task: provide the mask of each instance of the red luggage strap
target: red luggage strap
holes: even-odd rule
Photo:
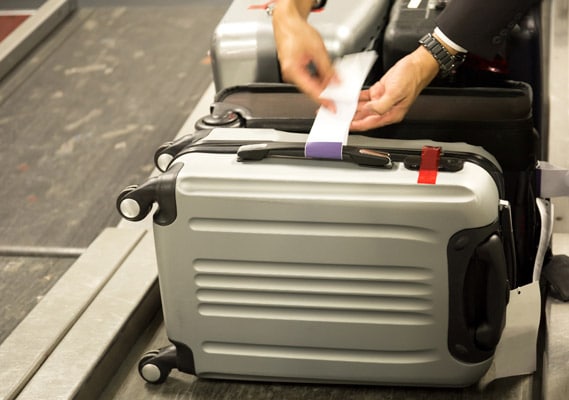
[[[422,184],[436,184],[436,182],[438,171],[441,152],[441,147],[428,146],[424,146],[422,149],[418,180],[417,183]]]

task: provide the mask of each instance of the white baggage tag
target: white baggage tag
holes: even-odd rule
[[[494,380],[506,377],[530,374],[536,370],[537,341],[541,312],[541,296],[539,282],[535,281],[524,286],[515,289],[510,292],[510,300],[507,307],[506,324],[489,370],[479,382],[479,386],[484,387]]]
[[[542,272],[544,260],[551,243],[551,239],[553,234],[554,220],[554,205],[549,199],[537,198],[536,203],[539,212],[541,224],[539,242],[534,264],[532,280],[535,281],[539,280]]]
[[[356,111],[360,91],[367,75],[377,57],[375,50],[347,55],[337,60],[334,66],[340,82],[331,82],[322,93],[321,97],[333,100],[336,106],[336,112],[332,112],[324,107],[320,107],[306,142],[305,155],[309,158],[321,158],[342,159],[342,148],[347,142],[350,124]]]
[[[538,171],[540,184],[539,193],[540,197],[546,198],[553,197],[569,196],[569,169],[557,166],[545,161],[539,161],[538,166]]]

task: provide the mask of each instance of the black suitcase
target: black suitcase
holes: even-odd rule
[[[428,139],[442,141],[463,142],[484,147],[496,157],[504,169],[518,169],[536,165],[540,149],[537,133],[533,127],[532,108],[532,91],[527,83],[513,81],[507,81],[493,87],[427,87],[412,105],[403,122],[366,132],[368,136],[398,139]],[[200,119],[196,124],[197,130],[221,127],[273,128],[293,132],[305,133],[309,131],[313,123],[318,107],[314,102],[291,85],[283,84],[252,84],[229,88],[217,93],[210,109],[210,114]]]
[[[424,90],[401,123],[363,133],[368,136],[393,139],[427,139],[445,142],[462,142],[483,147],[496,157],[504,172],[506,184],[506,198],[512,206],[514,231],[516,236],[517,282],[511,282],[518,285],[530,282],[535,258],[535,252],[539,236],[539,218],[536,212],[535,168],[540,154],[540,142],[532,120],[532,91],[528,84],[508,81],[503,83],[501,87],[475,87],[467,88],[445,87],[430,87]],[[218,127],[272,128],[292,132],[305,133],[310,130],[318,107],[293,86],[282,84],[254,84],[226,89],[217,94],[211,107],[211,113],[198,121],[196,127],[198,131]],[[157,165],[166,165],[176,152],[187,145],[187,138],[176,146],[169,145],[165,152],[157,152]]]
[[[469,53],[464,64],[455,75],[445,81],[439,83],[470,86],[475,85],[494,85],[499,84],[505,80],[512,80],[526,82],[532,87],[534,96],[533,107],[533,115],[534,123],[543,137],[547,137],[547,125],[542,122],[544,112],[541,107],[546,97],[542,70],[544,51],[541,36],[541,9],[539,5],[530,10],[527,14],[513,30],[508,40],[506,59],[498,58],[488,61]],[[451,0],[422,1],[418,2],[411,0],[394,0],[384,37],[382,48],[383,71],[386,71],[400,59],[417,48],[419,39],[425,34],[433,31],[436,25],[437,18]]]

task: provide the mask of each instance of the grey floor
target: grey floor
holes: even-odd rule
[[[156,147],[176,134],[211,81],[207,53],[211,32],[230,0],[78,0],[79,9],[11,73],[0,82],[0,195],[3,199],[0,216],[0,344],[74,262],[77,256],[105,228],[120,222],[113,203],[117,193],[128,184],[142,182],[152,170],[152,156]],[[100,399],[405,399],[530,399],[539,388],[539,379],[529,376],[499,381],[482,391],[475,388],[449,390],[251,383],[203,380],[174,372],[163,386],[146,385],[137,374],[136,365],[141,353],[168,344],[161,317],[158,313],[154,321],[135,344]],[[562,0],[560,9],[553,11],[566,31],[555,40],[565,54],[567,49],[567,0]],[[567,163],[567,146],[553,148],[550,155],[555,162]],[[563,105],[557,112],[567,112],[567,87],[551,94]],[[38,0],[22,1],[0,0],[0,4],[16,8],[42,3]],[[553,125],[552,140],[567,143],[561,134],[568,127]],[[567,83],[567,57],[556,73]],[[560,202],[560,227],[567,220],[564,204]],[[55,254],[39,256],[46,249]]]
[[[113,201],[124,186],[146,179],[153,167],[153,153],[158,146],[176,134],[211,81],[211,72],[207,55],[211,31],[227,7],[228,1],[165,2],[158,5],[133,1],[120,2],[85,2],[94,7],[81,7],[72,15],[11,73],[0,82],[0,195],[3,200],[0,209],[0,315],[0,342],[8,335],[75,260],[74,256],[90,244],[105,227],[116,226],[120,219]],[[38,258],[43,250],[58,257]]]

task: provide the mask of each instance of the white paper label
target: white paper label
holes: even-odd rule
[[[338,81],[334,81],[329,84],[322,93],[320,97],[332,100],[335,104],[336,108],[336,112],[332,112],[323,107],[320,107],[307,140],[307,144],[312,143],[337,143],[346,144],[350,125],[356,110],[360,92],[366,77],[377,57],[376,51],[368,51],[347,55],[337,60],[334,65],[338,77]]]

